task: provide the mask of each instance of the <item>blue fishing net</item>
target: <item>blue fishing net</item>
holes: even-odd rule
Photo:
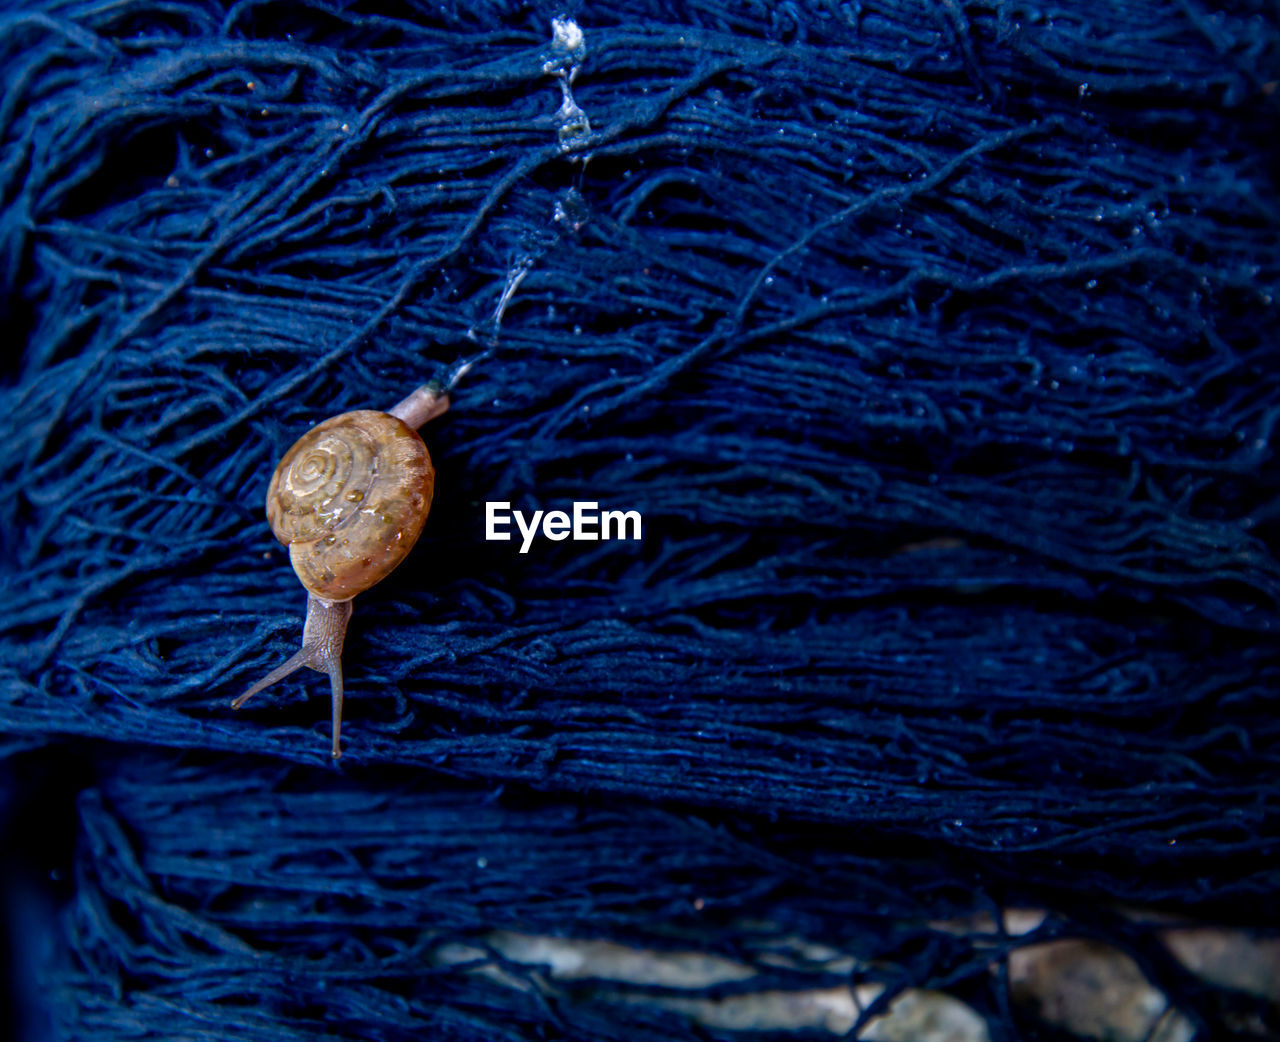
[[[1020,1031],[993,948],[937,928],[938,921],[1017,903],[1050,909],[1050,928],[1119,945],[1208,1032],[1244,999],[1195,982],[1122,912],[1138,904],[1216,922],[1278,927],[1280,478],[1274,464],[1280,276],[1280,22],[1273,4],[991,2],[486,4],[46,0],[0,14],[0,306],[8,336],[1,393],[0,789],[15,1019],[34,1038],[735,1038],[647,1000],[620,1006],[595,987],[536,988],[483,939],[498,929],[728,954],[755,969],[749,989],[795,987],[796,973],[760,956],[769,938],[802,937],[857,958],[858,972],[889,986],[945,988],[984,1015],[995,1039]],[[314,422],[351,408],[384,408],[470,357],[450,413],[424,429],[439,475],[424,538],[397,573],[358,599],[346,649],[345,758],[329,764],[327,684],[299,673],[232,714],[228,701],[297,648],[305,596],[262,516],[274,462]],[[585,501],[643,516],[641,540],[489,542],[485,504],[504,501],[528,515]],[[446,957],[457,943],[480,944],[480,964]]]

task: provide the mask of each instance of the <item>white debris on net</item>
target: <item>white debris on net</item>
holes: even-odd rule
[[[1017,947],[1008,955],[1008,976],[1013,1000],[1036,1011],[1042,1019],[1071,1034],[1089,1038],[1103,1038],[1117,1042],[1189,1042],[1196,1032],[1192,1024],[1144,975],[1135,960],[1120,950],[1092,939],[1064,938]]]
[[[576,152],[590,142],[592,131],[590,121],[573,96],[572,85],[587,54],[585,35],[577,22],[567,14],[551,19],[552,37],[542,65],[542,73],[556,78],[562,92],[562,103],[554,116],[561,153]],[[492,320],[493,334],[495,340],[504,316],[520,286],[548,247],[546,243],[533,241],[526,245],[512,262],[502,291],[495,307]],[[554,226],[562,233],[577,233],[588,220],[589,214],[585,200],[576,189],[570,188],[557,199],[552,216]],[[584,170],[588,156],[584,153],[580,158]]]
[[[756,954],[756,964],[795,971],[795,988],[741,989],[711,998],[687,993],[732,983],[741,985],[759,974],[754,965],[705,951],[640,948],[600,939],[554,937],[497,930],[474,944],[444,943],[433,954],[437,966],[459,966],[509,988],[560,996],[568,982],[590,980],[599,985],[594,998],[624,1006],[643,1004],[666,1008],[708,1028],[723,1031],[824,1031],[843,1036],[854,1030],[872,1003],[884,995],[884,984],[861,979],[872,968],[839,950],[794,937],[777,938]],[[1058,938],[1024,943],[1007,953],[1007,970],[1012,998],[1026,1010],[1072,1035],[1123,1042],[1191,1042],[1195,1026],[1145,975],[1130,955],[1091,939]],[[1171,926],[1162,936],[1187,969],[1219,985],[1265,997],[1274,996],[1280,957],[1280,939],[1192,926]],[[987,1022],[973,1007],[940,991],[908,987],[892,996],[881,1012],[863,1022],[854,1035],[861,1042],[991,1042]],[[1044,909],[1016,908],[1002,910],[999,923],[989,912],[933,924],[935,928],[975,939],[1028,937],[1047,920]],[[833,974],[850,978],[848,984],[829,985]],[[823,978],[805,987],[802,974]]]
[[[523,964],[547,966],[553,980],[599,979],[646,986],[693,990],[750,979],[756,972],[742,963],[714,954],[688,950],[663,951],[639,948],[599,939],[569,939],[498,931],[488,936],[488,943],[510,961]]]
[[[573,188],[568,188],[556,201],[553,212],[553,219],[555,223],[567,231],[575,233],[583,227],[589,219],[589,207],[580,192]]]
[[[555,116],[558,137],[562,151],[571,151],[587,143],[591,135],[591,127],[589,119],[573,97],[572,84],[586,55],[585,35],[576,21],[566,15],[552,19],[552,39],[548,55],[542,67],[544,74],[557,77],[562,93],[562,103]]]
[[[1014,907],[1001,910],[999,923],[990,911],[980,911],[967,916],[946,920],[937,920],[929,922],[930,928],[957,936],[967,936],[978,942],[984,937],[989,936],[993,943],[1003,937],[1017,937],[1024,936],[1040,928],[1048,918],[1048,914],[1044,909]]]
[[[505,313],[521,283],[532,269],[534,261],[533,257],[524,257],[519,260],[509,269],[502,293],[495,307],[493,322],[495,336]]]
[[[585,37],[579,25],[572,18],[563,16],[552,19],[553,41],[552,48],[572,56],[575,63],[580,61],[585,55]],[[552,71],[544,66],[544,71]]]
[[[671,996],[618,996],[623,1001],[658,1005],[684,1015],[706,1027],[719,1030],[751,1032],[820,1031],[847,1037],[872,1003],[883,995],[884,986],[873,981],[859,984],[820,988],[776,989],[735,994],[712,999]],[[897,994],[881,1014],[866,1021],[853,1036],[862,1042],[992,1042],[986,1020],[964,1002],[938,991],[910,988]]]
[[[847,1035],[868,1005],[882,994],[883,987],[877,983],[851,986],[789,990],[774,989],[734,994],[712,999],[671,996],[626,996],[622,999],[632,1004],[656,1005],[678,1013],[706,1027],[722,1031],[778,1031],[823,1030],[836,1035]]]
[[[1221,987],[1243,992],[1280,1003],[1280,937],[1255,935],[1245,930],[1216,927],[1187,926],[1169,930],[1162,935],[1165,944],[1182,965],[1202,979]]]
[[[749,965],[716,954],[687,950],[645,949],[597,939],[574,939],[500,931],[487,935],[480,944],[446,943],[434,952],[437,965],[470,965],[469,970],[508,987],[558,996],[562,982],[592,980],[603,986],[594,993],[597,1000],[626,1006],[640,1004],[663,1007],[706,1027],[724,1031],[821,1031],[846,1036],[884,990],[883,984],[869,981],[854,984],[745,991],[713,998],[688,996],[680,993],[751,980],[758,972]],[[908,988],[895,996],[880,1015],[869,1019],[855,1035],[864,1042],[991,1042],[986,1021],[968,1005],[942,992]],[[848,958],[835,950],[788,939],[778,945],[777,956],[792,955],[780,963],[798,969],[811,962],[814,972],[826,978]],[[493,961],[491,953],[500,954],[503,964]],[[856,968],[851,962],[843,967],[851,972]]]

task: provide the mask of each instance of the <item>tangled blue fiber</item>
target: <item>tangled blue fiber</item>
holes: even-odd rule
[[[1266,0],[733,2],[429,3],[412,0],[28,0],[0,13],[0,306],[8,347],[0,361],[0,839],[9,948],[7,1016],[26,1039],[677,1039],[742,1037],[644,997],[619,1008],[589,982],[538,988],[493,950],[479,964],[446,957],[501,930],[716,953],[752,967],[752,988],[786,988],[795,973],[762,956],[761,938],[803,938],[856,961],[858,979],[959,994],[1000,1040],[1028,1031],[987,948],[937,928],[939,921],[1020,904],[1049,909],[1054,935],[1086,934],[1130,953],[1208,1038],[1244,999],[1190,978],[1122,910],[1140,906],[1210,922],[1280,929],[1280,430],[1280,13]],[[359,599],[346,648],[345,758],[330,765],[325,681],[299,673],[233,714],[229,700],[297,647],[305,596],[262,516],[274,462],[314,422],[352,408],[383,408],[470,357],[449,414],[424,430],[439,476],[424,538],[396,574]],[[499,500],[530,513],[586,501],[643,515],[642,541],[488,542],[484,504]]]

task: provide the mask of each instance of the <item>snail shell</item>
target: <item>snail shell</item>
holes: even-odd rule
[[[410,551],[423,529],[433,495],[434,471],[427,449],[417,431],[395,416],[374,409],[341,414],[321,423],[300,438],[280,461],[272,478],[267,497],[267,517],[273,532],[289,549],[293,569],[310,594],[330,602],[347,601],[387,576]]]

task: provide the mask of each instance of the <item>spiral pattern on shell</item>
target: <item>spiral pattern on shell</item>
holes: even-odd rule
[[[394,416],[378,411],[366,410],[342,414],[325,421],[301,437],[282,458],[273,476],[267,496],[267,516],[273,532],[289,549],[294,570],[309,592],[329,601],[347,600],[378,582],[397,566],[418,539],[430,508],[435,475],[427,449],[416,431]]]

